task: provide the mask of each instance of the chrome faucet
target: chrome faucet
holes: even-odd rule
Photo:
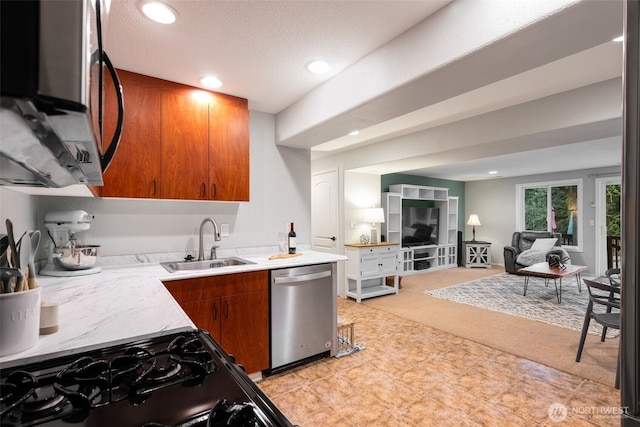
[[[221,240],[219,232],[218,224],[214,219],[210,218],[206,218],[200,223],[199,236],[199,244],[198,261],[204,260],[203,235],[204,226],[208,222],[212,223],[214,230],[214,240],[219,241]],[[211,259],[216,259],[215,250],[218,246],[213,246],[211,250]]]

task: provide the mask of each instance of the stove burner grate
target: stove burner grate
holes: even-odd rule
[[[86,419],[92,409],[127,399],[134,405],[140,405],[157,390],[178,384],[187,387],[199,387],[208,375],[217,369],[212,357],[195,334],[187,333],[177,336],[164,347],[152,344],[149,348],[139,345],[128,347],[110,359],[101,355],[80,357],[60,367],[58,371],[38,378],[29,372],[18,370],[11,372],[0,386],[0,424],[19,425],[33,425],[53,419],[62,419],[67,422],[78,423]]]

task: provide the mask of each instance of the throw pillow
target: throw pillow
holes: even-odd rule
[[[516,261],[519,265],[529,266],[538,263],[546,261],[546,255],[547,251],[543,251],[531,248],[523,251],[517,256]]]
[[[537,238],[533,243],[530,249],[535,250],[543,251],[545,252],[551,250],[555,245],[557,241],[557,238]]]

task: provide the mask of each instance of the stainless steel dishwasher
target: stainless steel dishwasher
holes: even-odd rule
[[[323,356],[337,354],[337,300],[336,263],[313,265],[271,270],[270,275],[271,341],[271,360],[269,373],[275,373]]]

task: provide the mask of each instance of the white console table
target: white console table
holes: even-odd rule
[[[362,299],[391,294],[398,294],[399,285],[398,266],[398,253],[400,246],[396,243],[381,242],[376,244],[345,244],[347,258],[346,269],[345,294],[360,303]],[[387,286],[386,277],[394,276],[393,286]]]

